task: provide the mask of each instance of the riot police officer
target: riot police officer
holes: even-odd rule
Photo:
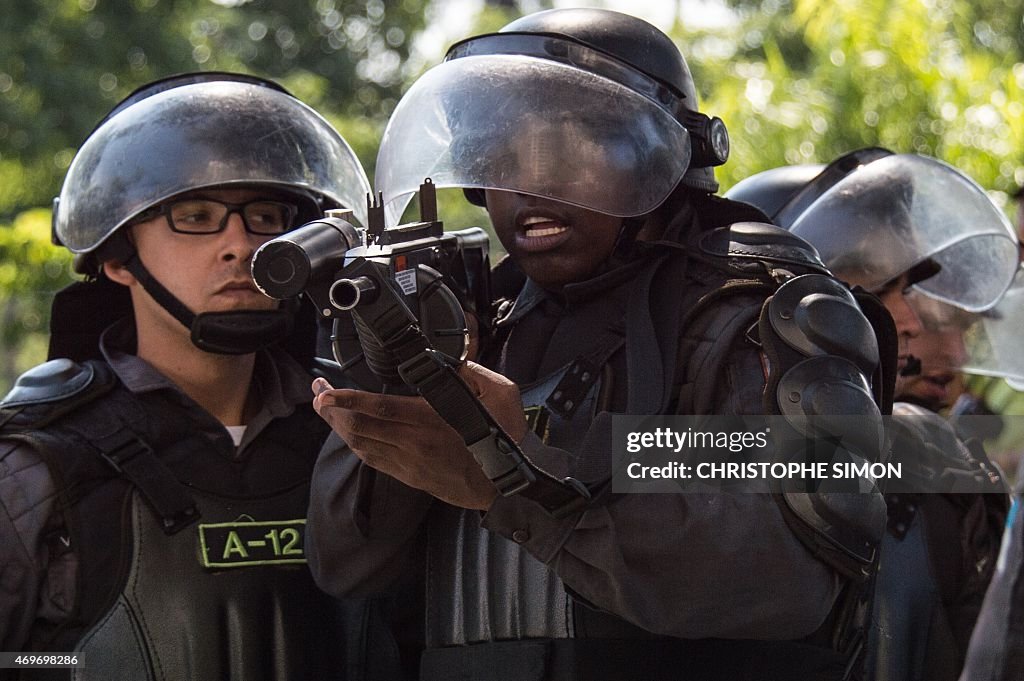
[[[72,304],[57,302],[57,329],[89,329],[96,318],[121,318],[90,343],[86,333],[54,340],[82,361],[58,357],[25,373],[0,405],[0,568],[5,580],[0,606],[0,648],[11,651],[78,651],[83,662],[74,679],[321,679],[344,674],[357,658],[345,656],[346,639],[359,644],[366,618],[363,603],[339,604],[318,591],[307,568],[303,540],[310,474],[327,429],[308,405],[309,372],[280,345],[292,339],[297,311],[259,294],[249,276],[249,261],[259,244],[333,208],[364,206],[368,182],[351,148],[323,118],[273,82],[238,74],[207,73],[172,77],[141,88],[116,107],[87,138],[69,168],[54,215],[55,236],[76,255],[76,268],[88,278],[70,291]],[[308,360],[312,348],[295,345],[295,355]]]
[[[403,580],[425,579],[426,648],[421,664],[422,679],[839,679],[859,661],[858,600],[884,513],[879,495],[860,495],[842,509],[812,495],[613,494],[609,486],[612,414],[705,414],[780,413],[763,371],[770,363],[772,384],[805,356],[791,347],[768,363],[751,334],[769,293],[806,273],[813,291],[834,301],[847,338],[827,350],[805,342],[821,370],[815,377],[852,413],[878,416],[869,384],[879,360],[869,322],[804,242],[767,223],[760,212],[717,198],[713,168],[728,157],[728,140],[723,121],[698,112],[695,86],[685,61],[670,38],[640,19],[606,10],[568,9],[529,14],[497,32],[456,43],[442,63],[419,79],[395,108],[379,152],[376,178],[394,217],[427,175],[439,187],[458,187],[486,209],[510,257],[497,267],[519,269],[526,282],[499,306],[495,338],[481,365],[466,364],[460,372],[504,432],[494,435],[507,459],[516,448],[529,469],[511,485],[480,462],[501,462],[501,452],[473,450],[422,399],[335,389],[318,380],[314,405],[346,443],[329,442],[316,466],[310,513],[310,557],[318,583],[336,595],[386,590]]]
[[[892,457],[906,467],[904,489],[887,490],[888,530],[883,541],[874,602],[869,657],[869,678],[880,680],[957,679],[985,588],[993,572],[1001,525],[1006,513],[1005,488],[977,443],[963,442],[941,418],[921,405],[911,392],[913,376],[950,369],[934,355],[914,357],[910,350],[923,334],[935,332],[936,307],[959,309],[958,317],[992,308],[1006,292],[1017,268],[1017,243],[1008,221],[977,184],[948,164],[917,154],[894,154],[882,149],[861,149],[845,155],[826,166],[798,166],[768,170],[738,183],[726,195],[765,208],[777,221],[812,243],[838,277],[877,294],[894,320],[899,340],[899,372],[895,393],[892,426]],[[954,345],[943,348],[964,361],[963,330],[957,328]]]

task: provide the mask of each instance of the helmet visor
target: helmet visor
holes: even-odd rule
[[[384,196],[389,224],[396,224],[413,193],[428,176],[437,187],[496,189],[539,196],[626,218],[646,214],[661,204],[678,184],[688,166],[691,150],[688,132],[675,118],[648,98],[612,80],[569,65],[522,55],[486,55],[460,58],[440,64],[421,77],[399,102],[385,130],[376,165],[377,186]]]
[[[916,288],[937,299],[973,312],[991,308],[1010,285],[1017,267],[1018,254],[1015,236],[1007,219],[979,186],[951,167],[934,159],[907,154],[884,157],[861,167],[833,186],[794,221],[791,231],[813,243],[828,266],[841,278],[873,291],[929,259],[939,266],[938,272],[913,284]]]
[[[968,357],[963,370],[968,373],[1005,378],[1017,390],[1024,390],[1024,354],[1021,347],[1020,333],[1024,326],[1024,270],[1019,270],[1013,284],[996,306],[980,315],[980,322],[966,336]]]
[[[74,159],[62,188],[55,226],[61,241],[75,253],[91,252],[111,234],[142,211],[188,191],[216,186],[253,185],[312,195],[350,209],[364,225],[369,184],[356,155],[335,130],[315,111],[283,92],[248,83],[220,81],[182,85],[142,99],[116,112],[87,139]]]

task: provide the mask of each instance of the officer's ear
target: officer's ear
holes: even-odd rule
[[[136,256],[132,227],[128,226],[117,231],[102,245],[95,254],[96,259],[100,261],[100,269],[110,280],[123,285],[129,286],[138,280],[128,271],[124,264]]]
[[[101,265],[101,269],[104,275],[113,282],[126,286],[130,286],[138,280],[131,274],[121,261],[115,260],[106,260]]]

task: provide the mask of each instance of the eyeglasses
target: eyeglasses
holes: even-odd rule
[[[294,224],[299,208],[293,204],[271,200],[256,200],[243,203],[229,203],[213,199],[201,198],[191,198],[171,201],[143,213],[134,222],[143,222],[159,215],[166,217],[172,231],[187,234],[214,234],[224,230],[231,214],[238,213],[247,232],[259,235],[279,235],[289,230]]]

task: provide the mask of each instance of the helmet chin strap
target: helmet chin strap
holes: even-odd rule
[[[645,217],[633,217],[629,218],[624,218],[615,242],[610,259],[610,263],[621,263],[627,261],[632,254],[634,245],[638,235],[645,222]]]
[[[292,309],[282,308],[271,310],[240,310],[195,314],[153,277],[143,265],[135,252],[123,262],[125,268],[135,277],[150,296],[190,331],[193,344],[204,351],[218,354],[239,355],[251,353],[288,337],[293,327]]]

